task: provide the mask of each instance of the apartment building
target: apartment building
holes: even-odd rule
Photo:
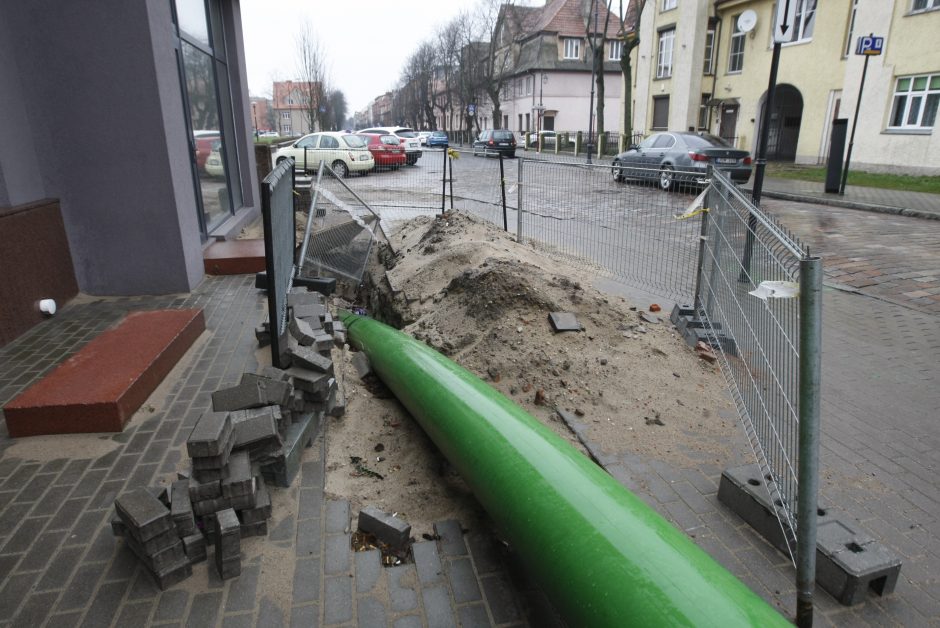
[[[797,4],[791,40],[782,44],[774,105],[769,117],[768,158],[805,164],[826,162],[833,119],[854,117],[865,57],[854,53],[858,36],[870,34],[885,38],[883,54],[869,58],[852,160],[856,168],[923,174],[940,174],[940,145],[935,136],[937,104],[940,99],[940,47],[935,44],[940,28],[940,0],[794,0]],[[648,0],[644,5],[639,28],[640,44],[634,51],[633,122],[638,130],[695,129],[721,135],[739,147],[755,151],[766,97],[772,54],[775,4],[774,0]]]
[[[300,136],[320,130],[317,122],[314,118],[312,126],[309,104],[314,95],[318,93],[318,84],[305,81],[274,81],[273,86],[273,95],[272,108],[277,131],[282,136]]]

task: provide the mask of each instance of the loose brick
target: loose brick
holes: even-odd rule
[[[291,363],[293,366],[321,373],[333,374],[334,368],[333,361],[328,357],[324,356],[307,346],[292,343],[289,347],[288,352],[291,357]]]
[[[218,498],[222,496],[221,485],[219,480],[209,482],[201,483],[195,480],[189,480],[189,495],[192,502]]]
[[[252,493],[254,489],[250,458],[248,452],[244,451],[237,451],[231,455],[228,467],[229,476],[222,481],[222,491],[224,497],[243,496]]]
[[[279,405],[270,405],[260,408],[233,412],[231,415],[234,427],[235,439],[235,446],[240,448],[267,439],[274,439],[280,445],[281,441],[277,426],[281,416],[281,411]]]
[[[232,427],[230,419],[225,412],[207,410],[197,421],[187,441],[187,452],[190,457],[209,457],[223,455],[227,446]]]
[[[173,528],[173,522],[169,511],[166,506],[150,493],[147,489],[139,488],[122,495],[115,501],[116,511],[130,531],[143,542]]]
[[[180,537],[188,536],[195,533],[195,524],[192,505],[190,500],[189,481],[185,480],[178,480],[172,484],[171,495],[171,513],[177,532]]]
[[[315,342],[315,337],[317,332],[306,319],[294,317],[290,319],[289,330],[292,337],[296,340],[299,345],[307,347],[312,346]]]
[[[184,537],[182,540],[184,551],[191,564],[195,564],[203,561],[207,559],[207,546],[205,538],[202,534],[197,533]]]
[[[289,378],[281,371],[277,377],[273,378],[258,374],[250,373],[244,373],[241,378],[240,384],[249,384],[253,383],[257,384],[263,397],[268,402],[264,405],[286,405],[292,392],[292,388],[289,382]]]
[[[358,526],[360,530],[374,534],[376,538],[395,548],[400,548],[405,546],[409,539],[412,526],[406,522],[380,510],[372,506],[368,506],[359,511]]]

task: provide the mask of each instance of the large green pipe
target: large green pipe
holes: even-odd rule
[[[762,626],[789,625],[784,618],[696,545],[593,462],[482,380],[410,336],[370,319],[343,312],[351,343],[366,353],[375,372],[406,407],[471,488],[570,626]]]

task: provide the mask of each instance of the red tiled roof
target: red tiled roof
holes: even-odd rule
[[[556,32],[562,36],[584,37],[586,31],[584,18],[588,17],[591,21],[592,31],[594,16],[592,7],[596,2],[597,12],[597,28],[602,30],[608,13],[606,3],[602,0],[594,0],[590,2],[583,0],[548,0],[542,10],[540,18],[532,29],[533,32]],[[616,38],[620,30],[620,23],[615,14],[611,14],[607,27],[606,38]]]

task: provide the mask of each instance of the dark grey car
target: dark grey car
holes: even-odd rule
[[[737,149],[721,138],[705,133],[678,132],[655,133],[614,158],[612,171],[614,179],[619,182],[626,179],[655,180],[663,190],[673,190],[677,183],[690,186],[698,186],[703,182],[710,164],[727,172],[733,181],[740,184],[749,181],[752,169],[750,152]]]
[[[484,156],[497,155],[501,154],[507,157],[515,157],[515,153],[517,144],[512,131],[504,129],[486,129],[481,131],[479,135],[474,141],[472,146],[473,150],[473,155],[481,154]]]

